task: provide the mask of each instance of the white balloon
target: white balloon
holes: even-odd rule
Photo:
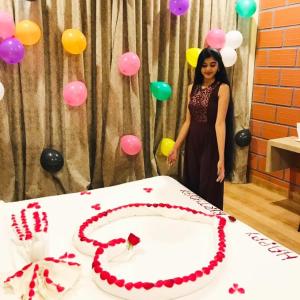
[[[222,57],[222,60],[225,66],[226,67],[230,67],[235,64],[235,63],[237,59],[237,54],[235,50],[233,48],[229,47],[225,47],[221,49],[220,53]]]
[[[3,84],[0,82],[0,100],[2,100],[4,96],[5,91],[4,88]]]
[[[226,33],[225,43],[225,47],[230,47],[234,49],[236,49],[240,47],[243,41],[243,37],[241,33],[241,32],[234,30],[235,31],[230,31]]]

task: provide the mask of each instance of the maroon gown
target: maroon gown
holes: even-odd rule
[[[220,83],[216,81],[208,87],[204,88],[198,85],[192,90],[188,107],[191,117],[190,125],[185,145],[184,174],[184,184],[192,191],[218,208],[223,209],[223,201],[224,183],[216,182],[217,176],[217,165],[219,158],[217,141],[215,128],[218,106],[218,94]]]

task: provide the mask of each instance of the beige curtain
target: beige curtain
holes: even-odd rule
[[[5,87],[5,97],[0,103],[0,198],[9,201],[77,191],[111,185],[161,174],[167,174],[180,177],[182,162],[172,170],[167,169],[165,159],[159,154],[159,143],[163,137],[175,138],[185,115],[186,86],[192,81],[193,70],[185,63],[185,52],[188,47],[203,47],[205,35],[210,28],[218,27],[226,31],[238,28],[242,32],[245,42],[238,52],[239,60],[231,72],[237,127],[248,125],[248,105],[246,99],[249,21],[238,21],[234,10],[235,0],[190,0],[190,10],[185,16],[177,17],[169,13],[168,0],[41,0],[37,1],[3,0],[0,4],[0,10],[5,10],[13,14],[16,22],[25,19],[31,19],[40,25],[43,35],[39,43],[26,49],[25,59],[18,65],[7,65],[0,61],[0,79]],[[73,80],[83,80],[88,88],[88,102],[77,108],[70,108],[63,103],[62,92],[64,85]],[[87,36],[88,46],[82,55],[69,55],[62,49],[61,38],[62,32],[69,28],[78,28]],[[48,173],[40,167],[40,154],[45,147],[51,147],[63,153],[65,164],[63,169],[55,174]],[[141,60],[141,68],[137,76],[125,77],[119,74],[117,67],[118,56],[127,51],[136,52]],[[125,156],[120,149],[120,137],[125,134],[134,134],[142,139],[143,149],[136,157]],[[173,92],[172,98],[166,102],[158,102],[150,95],[149,82],[158,80],[172,84]],[[244,182],[248,151],[243,150],[243,166],[236,165],[235,179]]]

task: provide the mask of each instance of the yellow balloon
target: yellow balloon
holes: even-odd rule
[[[186,59],[189,64],[193,67],[195,68],[197,64],[198,58],[199,55],[202,49],[198,48],[188,48],[190,49],[186,50]]]
[[[175,144],[175,141],[169,138],[163,138],[161,142],[161,146],[160,148],[161,152],[164,156],[168,157],[171,152],[172,151]]]
[[[39,27],[35,22],[28,20],[24,20],[19,22],[16,24],[16,32],[15,36],[22,44],[27,45],[33,45],[37,43],[40,40],[41,36],[41,31]]]
[[[81,54],[85,49],[87,44],[86,39],[84,35],[80,30],[74,29],[68,29],[63,32],[62,39],[62,43],[65,50],[66,51],[72,54]]]

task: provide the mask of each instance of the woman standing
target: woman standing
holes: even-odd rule
[[[194,83],[188,87],[187,111],[185,121],[181,128],[173,149],[168,158],[168,163],[172,165],[177,159],[179,150],[185,139],[184,179],[184,183],[189,189],[220,209],[223,209],[224,178],[229,178],[232,170],[233,138],[233,106],[229,82],[221,56],[218,51],[211,48],[205,48],[200,53],[195,71],[195,76]]]

